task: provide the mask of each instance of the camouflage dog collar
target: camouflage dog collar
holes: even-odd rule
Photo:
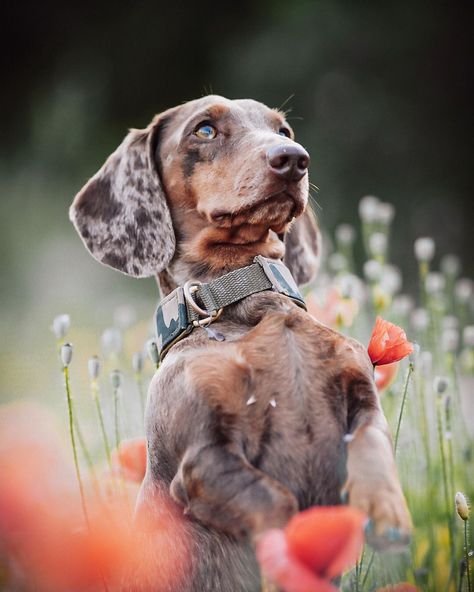
[[[206,327],[211,323],[218,319],[224,307],[237,302],[252,294],[268,290],[272,290],[287,296],[302,308],[306,309],[305,303],[289,270],[281,261],[269,259],[257,255],[251,265],[232,271],[208,283],[194,282],[187,282],[183,287],[179,287],[171,293],[159,304],[156,314],[157,343],[161,361],[172,346],[187,335],[196,327]]]

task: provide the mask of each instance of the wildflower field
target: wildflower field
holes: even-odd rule
[[[414,524],[411,544],[397,553],[380,553],[354,543],[349,554],[346,541],[358,541],[356,534],[366,522],[343,515],[338,519],[314,517],[314,529],[307,537],[319,561],[313,560],[327,576],[315,588],[293,579],[287,589],[294,592],[334,590],[327,579],[346,569],[340,585],[343,591],[412,590],[454,592],[474,589],[469,499],[474,497],[474,291],[472,279],[462,277],[460,260],[455,254],[441,253],[439,270],[431,268],[436,248],[434,239],[420,236],[411,252],[420,273],[417,293],[406,294],[402,274],[390,257],[390,234],[401,229],[392,227],[394,212],[392,206],[368,195],[360,201],[360,225],[340,224],[332,239],[327,238],[323,266],[314,285],[304,288],[309,312],[323,323],[368,344],[377,316],[401,326],[414,347],[409,357],[399,362],[376,366],[375,375],[380,398],[392,432],[397,466]],[[173,541],[164,541],[154,549],[145,549],[132,528],[133,505],[145,470],[146,450],[143,438],[143,420],[148,382],[159,367],[150,310],[139,319],[132,302],[110,312],[111,326],[103,331],[77,325],[72,314],[61,314],[52,320],[50,345],[52,365],[46,370],[51,382],[46,405],[19,401],[0,407],[0,591],[41,591],[119,590],[125,572],[134,572],[138,590],[143,581],[157,590],[173,590],[173,579],[186,564],[186,556],[180,552],[179,531]],[[146,574],[146,555],[154,552],[164,557],[160,574]],[[362,239],[366,262],[357,267],[354,247],[357,236]],[[62,404],[53,411],[48,403],[52,395]],[[292,525],[287,537],[296,536],[298,525]],[[335,549],[330,558],[322,560],[328,548]],[[347,553],[335,569],[334,558],[342,556]]]

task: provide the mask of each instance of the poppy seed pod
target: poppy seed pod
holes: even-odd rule
[[[433,388],[435,392],[439,395],[442,395],[447,389],[449,385],[449,382],[447,378],[443,376],[436,376],[433,381]]]
[[[120,370],[116,369],[110,373],[110,378],[112,386],[114,389],[118,389],[121,387],[122,383],[122,374]]]
[[[421,262],[428,262],[432,260],[434,256],[435,252],[435,244],[434,240],[430,237],[422,237],[415,240],[414,249],[416,259]]]
[[[98,377],[100,373],[100,361],[98,357],[99,356],[92,356],[88,361],[88,370],[89,378],[94,381],[97,380]]]
[[[356,236],[356,233],[354,227],[348,224],[340,224],[335,231],[336,240],[339,244],[344,246],[353,244]]]
[[[64,338],[68,331],[70,327],[71,322],[70,320],[70,316],[66,314],[62,314],[54,318],[52,324],[51,329],[56,338],[56,339],[60,340]]]
[[[148,353],[149,356],[152,362],[155,366],[159,363],[159,354],[157,345],[155,341],[151,339],[147,341],[146,345]]]
[[[470,512],[467,501],[463,493],[457,492],[455,496],[455,500],[456,510],[461,519],[465,521],[469,519]]]
[[[380,201],[377,197],[368,195],[362,198],[359,203],[359,214],[362,222],[368,223],[372,223],[377,221],[378,212]]]
[[[144,357],[142,352],[135,352],[132,357],[132,366],[133,370],[136,374],[140,374],[142,372],[143,368],[144,361]]]
[[[65,368],[69,367],[72,357],[73,349],[72,344],[68,343],[61,345],[60,355],[63,366]]]

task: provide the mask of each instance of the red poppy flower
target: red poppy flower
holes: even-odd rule
[[[147,451],[146,440],[143,438],[135,438],[122,441],[118,449],[113,452],[112,461],[114,466],[124,479],[139,483],[143,480],[146,471],[147,457]]]
[[[374,327],[368,348],[369,356],[374,366],[379,365],[391,364],[400,360],[413,352],[413,345],[409,342],[403,329],[385,320],[378,316]]]
[[[31,404],[14,404],[0,408],[0,539],[2,543],[2,567],[7,571],[11,589],[25,589],[43,592],[54,590],[73,592],[97,592],[105,590],[104,581],[110,591],[121,589],[124,579],[131,578],[136,590],[173,590],[181,588],[181,580],[186,574],[190,544],[181,511],[168,496],[162,496],[155,503],[156,512],[148,514],[147,526],[149,530],[132,528],[130,504],[121,487],[115,487],[115,497],[97,499],[93,490],[85,485],[86,503],[90,527],[86,527],[79,499],[69,445],[59,436],[54,420],[47,411]]]
[[[337,588],[330,581],[353,565],[361,553],[364,542],[364,526],[366,519],[365,515],[357,509],[347,506],[336,506],[334,507],[315,507],[300,513],[292,518],[284,530],[274,529],[263,534],[257,544],[257,557],[263,573],[287,592],[336,592]]]

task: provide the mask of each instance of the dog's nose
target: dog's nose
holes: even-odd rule
[[[267,152],[267,162],[272,172],[281,178],[290,181],[298,181],[303,177],[307,170],[310,159],[309,155],[303,147],[298,144],[282,144],[270,148]]]

